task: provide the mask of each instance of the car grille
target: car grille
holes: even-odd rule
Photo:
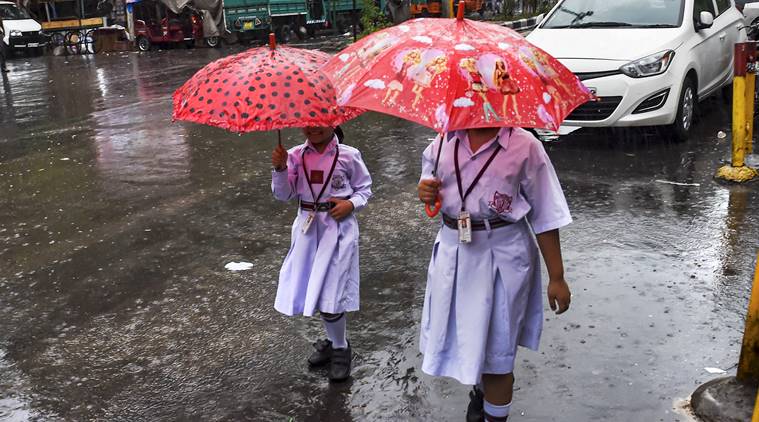
[[[609,76],[617,75],[623,73],[619,70],[610,70],[612,71],[589,72],[576,72],[575,75],[582,81],[599,78]]]
[[[597,101],[590,101],[576,108],[567,118],[567,120],[578,121],[597,121],[604,120],[611,116],[622,101],[623,96],[614,96],[612,97],[597,97]]]

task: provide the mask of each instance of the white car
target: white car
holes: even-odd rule
[[[737,8],[743,13],[745,22],[747,26],[755,25],[759,26],[759,0],[740,0],[736,1]],[[749,28],[748,33],[750,39],[757,39],[759,36],[759,28]]]
[[[4,36],[3,42],[12,49],[30,49],[38,53],[47,42],[47,38],[42,32],[42,28],[40,24],[29,16],[25,11],[16,6],[15,2],[5,1],[0,1],[0,18],[2,21]]]
[[[733,44],[746,40],[743,17],[731,0],[561,0],[527,38],[531,42],[558,59],[581,79],[598,96],[598,101],[586,103],[574,111],[565,122],[566,126],[598,127],[649,126],[669,125],[678,139],[687,139],[692,127],[695,107],[697,102],[731,84],[733,75]]]

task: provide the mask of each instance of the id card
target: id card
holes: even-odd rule
[[[459,241],[464,244],[472,242],[471,218],[468,211],[462,211],[459,215],[458,222]]]
[[[306,234],[310,228],[314,221],[315,217],[315,213],[316,212],[313,211],[309,212],[302,226],[301,231],[304,234]]]

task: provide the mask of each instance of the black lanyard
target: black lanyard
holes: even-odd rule
[[[327,186],[330,182],[338,160],[339,152],[339,145],[335,145],[335,155],[327,178],[323,180],[322,188],[318,196],[315,196],[307,169],[305,159],[305,154],[307,147],[304,148],[302,154],[302,165],[304,173],[309,189],[312,194],[312,199],[314,204],[317,204],[319,200],[325,192]]]
[[[500,135],[495,138],[496,148],[464,194],[462,184],[462,180],[460,172],[458,154],[459,156],[459,146],[460,142],[458,136],[456,139],[454,159],[458,190],[461,200],[461,212],[465,211],[465,201],[487,169],[495,158],[501,148],[500,144],[498,143]]]

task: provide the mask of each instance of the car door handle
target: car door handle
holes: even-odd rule
[[[724,33],[720,35],[719,38],[721,41],[725,41],[726,39],[726,34]]]

